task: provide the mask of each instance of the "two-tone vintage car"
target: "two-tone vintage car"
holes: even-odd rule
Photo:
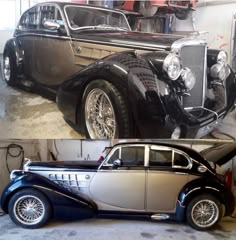
[[[57,214],[65,214],[69,212],[77,212],[78,216],[88,217],[95,216],[129,216],[144,217],[155,220],[173,219],[179,221],[187,220],[188,224],[198,230],[207,230],[215,226],[223,216],[230,216],[234,210],[235,201],[232,192],[226,187],[222,176],[217,173],[216,165],[222,165],[236,155],[236,143],[223,144],[204,150],[201,154],[187,147],[165,143],[149,142],[132,142],[116,144],[101,164],[97,161],[67,162],[27,162],[22,170],[16,170],[11,173],[11,181],[4,190],[1,199],[1,206],[4,211],[9,214],[13,222],[25,228],[37,228],[47,223],[51,217]]]
[[[202,137],[211,131],[234,107],[236,96],[236,85],[235,76],[227,62],[227,55],[224,51],[208,49],[206,41],[194,36],[187,37],[163,34],[153,34],[131,31],[125,14],[121,11],[98,7],[68,3],[54,2],[39,4],[29,9],[23,14],[15,31],[14,37],[7,42],[4,51],[3,71],[6,82],[10,85],[22,85],[27,88],[34,89],[42,93],[57,95],[57,103],[66,121],[83,134],[90,138],[183,138]]]

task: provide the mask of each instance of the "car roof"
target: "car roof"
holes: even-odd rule
[[[195,159],[200,162],[204,164],[206,164],[206,162],[204,158],[202,157],[200,153],[196,151],[191,148],[181,145],[173,143],[169,143],[164,141],[133,141],[129,142],[123,142],[115,144],[113,147],[117,146],[134,145],[146,145],[144,144],[150,145],[163,146],[175,148],[184,152],[188,154],[191,158]]]

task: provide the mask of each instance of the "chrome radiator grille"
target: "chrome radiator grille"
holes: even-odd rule
[[[181,55],[182,64],[184,68],[186,67],[192,70],[196,77],[196,83],[194,87],[191,91],[189,91],[190,96],[184,96],[183,99],[183,108],[202,107],[204,104],[204,100],[205,96],[204,95],[205,83],[206,71],[205,73],[206,50],[206,46],[204,45],[197,45],[195,46],[184,46],[181,48],[180,57]]]

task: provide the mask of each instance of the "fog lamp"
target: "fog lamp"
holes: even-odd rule
[[[223,80],[226,78],[226,69],[225,65],[223,65],[218,63],[214,65],[211,68],[211,73],[210,73],[212,78]]]
[[[189,68],[185,68],[185,70],[184,68],[181,74],[182,78],[182,79],[184,82],[185,86],[187,90],[191,90],[194,86],[196,82],[196,78],[194,74]]]

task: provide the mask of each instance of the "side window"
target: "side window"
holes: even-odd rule
[[[39,20],[39,15],[37,7],[34,7],[22,15],[21,20],[20,18],[19,27],[18,25],[19,30],[25,31],[31,29],[33,30],[38,28]]]
[[[23,14],[20,20],[18,28],[19,28],[19,30],[23,31],[27,30],[29,21],[29,17],[28,12],[27,12]]]
[[[114,153],[112,154],[107,163],[109,164],[113,164],[114,161],[118,159],[119,159],[119,149],[116,149]]]
[[[121,159],[123,162],[123,166],[144,166],[144,147],[122,147],[121,152]]]
[[[188,159],[184,156],[183,155],[176,152],[174,152],[174,156],[173,167],[180,168],[184,168],[188,167],[189,163]]]
[[[149,166],[164,167],[171,167],[172,165],[172,150],[162,150],[150,149],[149,162]]]
[[[60,24],[61,29],[63,29],[65,28],[63,20],[61,15],[59,9],[58,9],[54,6],[47,5],[45,6],[41,6],[40,9],[41,14],[40,23],[40,29],[45,29],[44,25],[43,25],[46,20],[51,20],[57,22],[59,24]]]
[[[39,20],[39,16],[37,7],[35,7],[28,11],[28,29],[36,29],[38,28]]]

